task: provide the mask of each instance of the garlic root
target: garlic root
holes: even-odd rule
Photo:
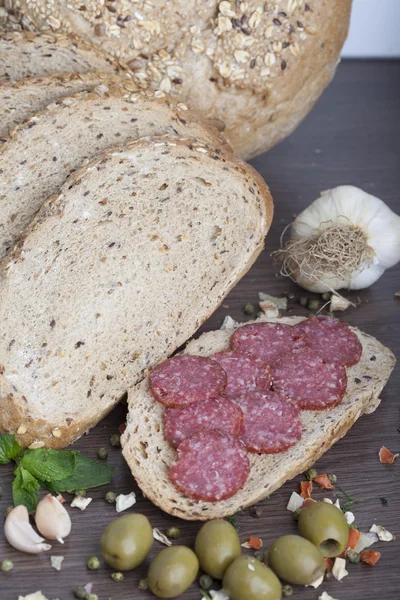
[[[51,545],[42,542],[46,541],[36,533],[30,524],[28,511],[26,507],[21,505],[14,508],[7,516],[4,527],[5,536],[10,545],[20,551],[32,554],[37,554],[51,549]]]
[[[70,534],[71,528],[71,521],[68,513],[62,504],[57,499],[50,494],[47,494],[39,503],[36,510],[35,518],[37,527],[42,535],[51,540],[56,540],[63,544],[64,542],[64,538]]]

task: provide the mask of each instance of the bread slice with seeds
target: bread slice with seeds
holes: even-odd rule
[[[0,137],[6,137],[12,129],[59,99],[83,91],[90,91],[112,76],[108,73],[95,71],[87,73],[58,73],[42,77],[30,77],[14,82],[7,80],[0,80],[0,104],[1,110]]]
[[[72,442],[96,424],[120,399],[126,390],[142,378],[146,369],[170,355],[195,332],[252,264],[260,252],[272,217],[272,200],[265,182],[252,168],[219,147],[211,149],[196,141],[169,136],[124,143],[105,152],[87,166],[76,171],[63,185],[59,194],[47,201],[0,268],[0,432],[19,432],[18,440],[24,445],[62,447]]]
[[[110,83],[105,82],[91,92],[81,92],[73,96],[61,99],[13,130],[9,138],[0,148],[0,198],[1,202],[0,217],[0,259],[4,256],[21,230],[28,225],[43,202],[52,194],[56,193],[69,174],[81,165],[84,160],[91,159],[106,148],[125,140],[151,135],[174,134],[199,139],[213,147],[226,144],[216,129],[212,128],[183,104],[177,103],[162,92],[144,91],[129,81],[122,80],[118,83],[114,77]]]
[[[15,81],[30,77],[39,77],[56,73],[71,72],[85,73],[96,70],[113,73],[117,73],[127,70],[117,60],[113,60],[108,57],[99,49],[75,36],[66,34],[36,33],[25,31],[10,32],[0,33],[0,80],[4,79]]]
[[[361,343],[363,350],[360,362],[347,370],[349,384],[341,406],[322,412],[302,411],[303,434],[300,441],[284,453],[273,455],[250,455],[251,470],[245,486],[232,498],[216,503],[196,501],[181,494],[168,478],[169,467],[175,461],[177,454],[173,447],[163,438],[163,417],[164,407],[153,399],[147,378],[128,393],[129,410],[127,428],[122,437],[123,454],[137,482],[147,497],[163,510],[175,516],[189,520],[207,520],[231,515],[265,498],[289,480],[308,468],[337,441],[344,436],[357,419],[365,413],[369,414],[377,408],[380,402],[379,396],[395,365],[395,358],[391,351],[375,339],[353,327]],[[184,352],[191,354],[207,356],[227,348],[234,329],[206,333],[189,343]],[[286,317],[278,321],[293,325],[304,319],[299,317]]]

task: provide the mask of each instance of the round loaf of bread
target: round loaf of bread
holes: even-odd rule
[[[309,111],[333,76],[348,29],[351,0],[224,0],[219,2],[215,0],[107,0],[103,3],[93,0],[11,0],[14,21],[16,13],[25,28],[72,32],[83,36],[109,53],[128,63],[142,85],[161,89],[200,110],[223,131],[236,152],[248,159],[268,149],[292,132]]]

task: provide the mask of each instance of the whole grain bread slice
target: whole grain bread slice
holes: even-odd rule
[[[195,332],[252,264],[260,252],[272,217],[272,200],[265,182],[252,168],[221,148],[209,149],[199,142],[171,136],[124,143],[103,153],[93,162],[75,172],[63,185],[59,194],[48,200],[0,268],[0,432],[19,432],[18,439],[24,445],[62,447],[72,442],[96,424],[120,399],[126,390],[140,380],[149,367],[171,354]]]
[[[27,77],[39,77],[56,73],[71,72],[85,73],[96,70],[113,73],[119,73],[127,70],[119,61],[108,58],[100,49],[94,47],[77,36],[70,34],[36,33],[26,31],[0,32],[0,79],[7,79],[13,81],[21,80]]]
[[[347,370],[348,388],[342,404],[334,409],[322,412],[302,411],[303,434],[300,441],[284,453],[273,455],[250,455],[251,470],[245,486],[232,498],[216,503],[196,501],[181,494],[168,478],[168,469],[177,457],[176,450],[164,439],[163,426],[164,407],[153,399],[147,378],[128,393],[129,410],[127,428],[122,438],[123,454],[138,484],[149,499],[166,512],[186,520],[207,520],[231,515],[271,494],[288,480],[307,469],[336,442],[342,437],[362,414],[373,412],[379,404],[379,394],[386,383],[395,364],[395,358],[391,351],[374,338],[352,327],[359,338],[363,348],[360,362]],[[233,329],[206,333],[188,344],[185,353],[207,356],[227,348]],[[286,317],[278,321],[293,324],[302,321],[302,317]]]
[[[52,194],[56,193],[67,177],[87,159],[91,159],[106,148],[129,139],[152,135],[173,134],[201,139],[212,147],[227,144],[216,129],[212,128],[183,104],[177,103],[161,91],[143,91],[130,81],[112,78],[110,83],[104,83],[91,92],[83,92],[61,99],[13,130],[9,138],[0,147],[0,258],[4,256],[22,229],[28,225],[43,202]]]
[[[6,137],[13,128],[30,118],[50,104],[65,96],[69,96],[82,91],[89,91],[111,77],[109,73],[95,71],[87,73],[58,73],[42,77],[30,77],[14,82],[7,80],[0,80],[0,109],[1,113],[0,128],[0,137]]]

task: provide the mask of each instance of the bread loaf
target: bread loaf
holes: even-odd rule
[[[361,415],[373,412],[380,403],[379,395],[395,365],[395,358],[391,351],[369,335],[353,328],[362,345],[363,350],[360,362],[347,370],[348,386],[343,402],[335,408],[325,411],[302,411],[303,432],[301,440],[288,450],[280,454],[270,455],[250,454],[251,470],[245,486],[230,499],[215,503],[196,501],[182,495],[168,479],[168,468],[176,459],[176,450],[164,439],[163,424],[164,407],[155,401],[149,388],[148,377],[128,393],[129,407],[127,429],[122,437],[123,453],[139,486],[147,497],[163,510],[175,516],[189,520],[205,520],[219,518],[233,514],[271,494],[288,480],[307,469],[325,452],[344,435]],[[185,353],[206,356],[227,349],[233,329],[206,333],[188,344]],[[297,317],[286,317],[278,321],[292,325],[304,319]]]
[[[141,379],[148,368],[173,352],[192,335],[252,264],[260,252],[272,217],[272,201],[266,184],[254,170],[221,147],[208,148],[199,142],[169,136],[128,142],[107,151],[74,173],[65,183],[58,194],[47,201],[0,268],[0,432],[16,432],[22,445],[63,447],[81,436],[111,410],[127,389]]]
[[[83,12],[81,0],[11,0],[11,5],[17,5],[25,27],[77,33],[111,54],[128,62],[140,83],[169,92],[219,124],[236,153],[248,158],[268,149],[292,132],[309,111],[333,76],[348,28],[352,0],[276,0],[272,3],[261,0],[234,1],[198,0],[187,2],[180,0],[117,0],[110,5],[100,6],[96,0],[87,1]]]
[[[4,256],[21,230],[27,226],[41,205],[51,194],[56,193],[69,174],[86,160],[91,158],[106,148],[124,140],[149,135],[156,135],[169,133],[198,138],[214,147],[225,143],[216,130],[212,129],[183,105],[167,97],[163,92],[141,91],[132,82],[113,79],[110,84],[106,82],[91,92],[82,92],[72,97],[63,98],[36,115],[13,131],[10,138],[0,147],[0,197],[1,201],[0,220],[3,226],[0,230],[0,258]]]
[[[0,80],[5,79],[12,81],[16,81],[29,77],[43,76],[55,73],[72,72],[86,73],[95,70],[113,73],[118,73],[124,70],[117,60],[112,60],[97,49],[80,38],[72,35],[56,35],[49,33],[38,34],[26,31],[22,32],[12,32],[0,33]]]

